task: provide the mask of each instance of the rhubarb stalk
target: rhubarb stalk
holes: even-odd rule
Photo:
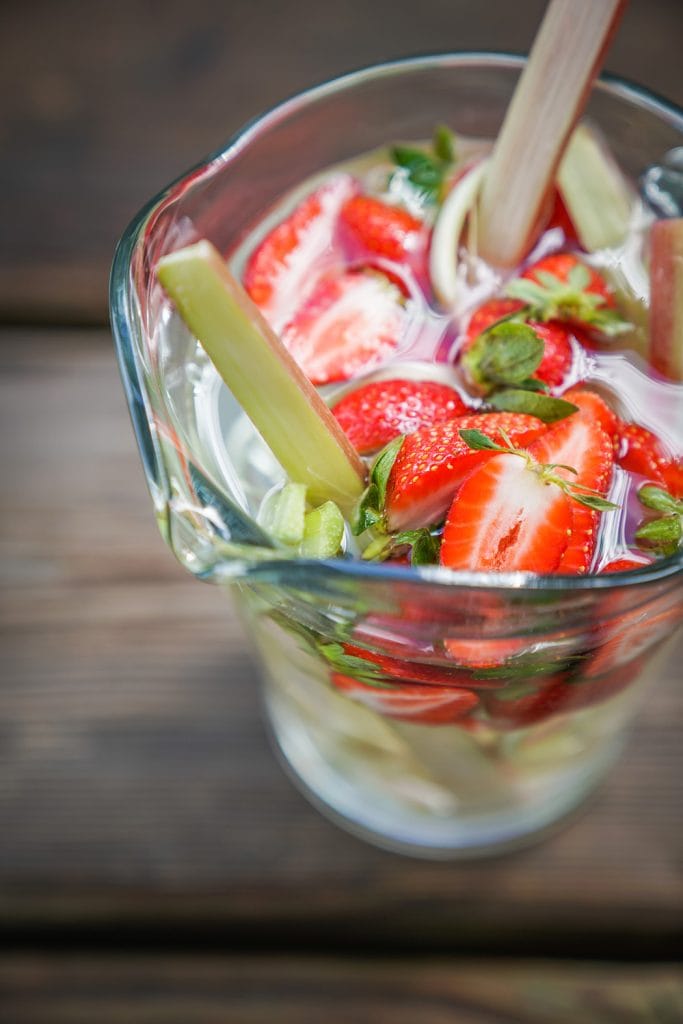
[[[527,252],[544,205],[552,187],[556,170],[570,134],[581,114],[593,83],[625,5],[625,0],[551,0],[509,107],[493,153],[482,191],[479,226],[479,254],[489,262],[502,267],[516,266]]]
[[[589,252],[622,245],[627,236],[632,210],[632,199],[623,176],[602,142],[590,128],[580,124],[573,133],[559,167],[557,181],[560,193],[581,245]]]
[[[650,332],[650,360],[655,369],[671,379],[683,382],[683,218],[658,221],[652,226],[651,235],[650,273],[651,283]]]
[[[325,403],[228,268],[218,252],[207,240],[162,257],[157,266],[157,276],[182,318],[201,344],[216,369],[274,454],[291,480],[305,485],[313,506],[331,499],[349,518],[364,487],[365,467]]]

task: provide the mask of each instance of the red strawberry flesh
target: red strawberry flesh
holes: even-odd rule
[[[347,272],[322,280],[307,302],[281,332],[284,343],[312,382],[318,384],[346,380],[376,365],[393,354],[406,332],[409,316],[398,290],[382,274]]]
[[[558,423],[536,442],[529,447],[529,454],[540,463],[553,463],[569,466],[576,470],[575,474],[559,467],[556,472],[571,483],[596,492],[603,497],[607,494],[611,481],[614,458],[613,443],[597,421],[587,413],[580,410],[574,414]],[[557,568],[559,573],[578,574],[587,572],[591,565],[597,540],[599,524],[602,513],[571,500],[571,536]]]
[[[555,321],[544,323],[530,320],[526,322],[544,343],[543,357],[533,376],[552,387],[558,387],[564,382],[573,364],[572,332],[566,324]],[[524,308],[524,304],[520,300],[504,298],[490,300],[474,312],[467,327],[462,352],[468,351],[481,333],[503,318]]]
[[[470,448],[460,435],[462,429],[477,429],[498,443],[503,441],[502,429],[514,444],[522,446],[541,436],[547,429],[546,425],[535,417],[524,414],[506,413],[480,413],[463,416],[429,427],[425,427],[406,437],[393,465],[387,485],[386,500],[387,525],[391,531],[417,528],[439,522],[447,511],[457,487],[470,472],[493,455],[491,451],[477,451]]]
[[[332,673],[331,683],[341,692],[379,714],[395,719],[433,725],[453,723],[472,711],[480,703],[477,695],[468,690],[451,687],[427,686],[406,683],[398,686],[375,686],[339,673]]]
[[[447,517],[441,550],[441,563],[453,569],[489,572],[522,571],[549,573],[556,568],[567,545],[571,521],[571,511],[568,498],[557,484],[547,482],[522,458],[514,454],[502,453],[493,455],[467,478],[458,491]]]
[[[340,226],[342,234],[352,241],[359,251],[379,255],[396,262],[402,262],[424,244],[424,229],[422,223],[406,211],[394,206],[389,205],[373,197],[358,195],[348,200],[342,207],[340,215]]]
[[[263,240],[249,258],[244,275],[245,288],[276,332],[280,331],[314,287],[318,276],[330,259],[340,210],[345,202],[355,193],[357,186],[354,179],[348,174],[338,174],[307,196],[290,215],[275,227]]]
[[[392,379],[373,382],[360,387],[343,397],[333,408],[334,415],[349,439],[360,454],[370,454],[380,449],[399,434],[409,434],[422,427],[451,419],[466,412],[467,407],[457,391],[439,382]]]

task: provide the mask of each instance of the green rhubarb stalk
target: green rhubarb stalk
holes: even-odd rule
[[[291,480],[305,484],[310,501],[315,505],[331,500],[349,517],[364,487],[365,468],[329,409],[211,244],[205,240],[163,257],[157,265],[157,276],[182,318],[201,344],[216,369],[274,454]]]
[[[590,252],[621,245],[627,237],[632,211],[632,199],[623,176],[602,142],[590,128],[580,124],[573,133],[558,170],[557,184],[566,208],[583,248]]]
[[[683,218],[657,221],[651,229],[650,277],[651,289],[650,332],[650,361],[659,372],[676,381],[683,381]]]
[[[490,263],[504,267],[517,265],[527,252],[568,138],[581,113],[625,4],[622,0],[551,0],[509,107],[493,153],[482,191],[479,225],[479,254]]]

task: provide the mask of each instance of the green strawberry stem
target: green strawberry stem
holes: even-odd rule
[[[652,227],[650,272],[651,284],[650,343],[650,360],[653,366],[663,374],[676,381],[683,381],[683,218],[657,221]]]
[[[509,268],[519,263],[529,248],[545,200],[551,190],[556,170],[573,127],[580,117],[594,80],[625,5],[625,0],[551,0],[509,107],[493,153],[481,196],[478,244],[479,254],[490,263]]]
[[[627,236],[632,209],[632,200],[623,176],[602,142],[589,127],[579,125],[573,133],[558,171],[557,184],[566,208],[583,248],[590,252],[621,245]]]
[[[186,324],[199,341],[217,370],[276,457],[291,480],[307,485],[309,498],[314,505],[331,499],[349,517],[364,486],[365,468],[322,399],[211,244],[205,240],[161,258],[156,275]]]

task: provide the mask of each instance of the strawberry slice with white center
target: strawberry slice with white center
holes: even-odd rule
[[[393,353],[406,333],[410,315],[400,292],[384,275],[373,272],[345,272],[322,280],[308,300],[286,326],[281,336],[284,343],[312,382],[318,384],[346,380],[382,362]]]
[[[347,174],[338,174],[327,181],[303,200],[290,215],[273,229],[262,241],[250,257],[244,273],[244,287],[278,334],[313,289],[321,273],[334,259],[334,244],[339,214],[342,207],[357,191],[355,179]]]
[[[474,468],[491,457],[492,452],[474,450],[461,438],[460,431],[464,429],[476,429],[498,443],[502,443],[504,431],[514,445],[527,445],[548,430],[546,424],[533,416],[519,413],[493,412],[467,415],[422,428],[406,437],[395,459],[387,484],[385,508],[388,529],[392,531],[415,529],[439,522],[445,514],[459,484]]]
[[[572,519],[570,500],[559,485],[544,478],[540,467],[513,453],[500,453],[493,455],[467,478],[460,488],[449,511],[445,526],[441,551],[441,563],[453,569],[490,572],[521,571],[549,573],[556,569],[567,545]]]
[[[556,473],[573,484],[604,497],[610,488],[614,459],[614,447],[611,439],[589,412],[580,408],[578,412],[557,424],[529,448],[529,454],[539,462],[559,464]],[[557,568],[559,574],[582,574],[588,571],[592,563],[602,512],[571,501],[571,536]],[[561,466],[572,466],[576,473],[572,473]]]
[[[402,684],[398,686],[369,684],[340,673],[332,673],[331,683],[341,692],[379,714],[395,719],[421,724],[437,725],[454,723],[472,711],[479,703],[478,696],[469,690],[438,686],[414,684]]]

